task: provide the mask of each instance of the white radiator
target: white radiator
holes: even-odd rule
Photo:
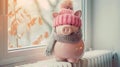
[[[108,51],[108,50],[94,50],[94,51],[90,51],[85,53],[82,59],[82,61],[84,63],[82,67],[112,67],[112,56],[114,55],[112,53],[111,51]],[[87,62],[85,62],[86,60]],[[84,64],[86,64],[84,65]],[[86,65],[86,66],[85,65]]]
[[[111,51],[105,50],[92,50],[94,51],[85,52],[85,53],[78,63],[74,64],[68,63],[70,62],[56,62],[55,59],[50,59],[50,60],[35,62],[37,63],[28,64],[17,66],[15,67],[112,67],[112,57],[113,55]]]

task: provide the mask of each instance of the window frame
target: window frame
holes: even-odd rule
[[[1,4],[0,6],[3,6],[1,7],[0,8],[1,9],[0,12],[1,12],[0,15],[0,22],[1,20],[0,25],[0,38],[1,36],[0,43],[0,54],[1,52],[0,57],[0,61],[1,59],[0,64],[1,65],[3,65],[13,63],[22,61],[35,59],[40,60],[48,59],[49,57],[44,56],[44,51],[46,46],[41,47],[31,48],[19,50],[9,51],[8,53],[8,45],[7,47],[8,41],[7,43],[8,39],[8,33],[7,18],[7,0],[0,0],[0,4]],[[84,42],[87,42],[87,34],[84,32],[87,32],[87,27],[86,29],[87,25],[87,20],[86,22],[87,18],[87,10],[85,9],[87,5],[87,0],[82,0],[83,5],[82,3],[83,18],[82,16],[84,24],[83,25],[83,32],[85,35],[83,36],[84,40]]]

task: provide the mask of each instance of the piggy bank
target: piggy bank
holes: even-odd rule
[[[81,11],[79,10],[75,12],[73,10],[67,9],[62,9],[59,13],[55,12],[56,13],[53,13],[54,20],[53,24],[53,28],[52,37],[50,38],[51,42],[52,43],[48,43],[52,46],[48,46],[47,50],[46,51],[46,52],[48,56],[51,52],[54,55],[57,61],[67,61],[73,63],[79,62],[78,61],[82,56],[84,52],[84,44],[82,39],[81,24],[81,18],[80,20],[81,15]]]

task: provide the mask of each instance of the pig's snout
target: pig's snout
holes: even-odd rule
[[[73,31],[71,27],[66,27],[68,26],[62,28],[62,34],[67,35],[71,34]]]
[[[78,27],[69,25],[63,25],[56,27],[56,33],[62,35],[69,35],[74,32],[76,32],[80,29]]]

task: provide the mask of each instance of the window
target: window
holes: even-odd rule
[[[0,53],[1,51],[0,58],[0,65],[3,64],[14,63],[12,62],[22,61],[26,59],[33,58],[33,59],[36,58],[42,59],[45,58],[43,54],[44,48],[46,45],[46,41],[50,34],[52,27],[52,15],[51,17],[52,12],[60,10],[58,8],[58,7],[62,0],[28,0],[30,1],[24,0],[0,0],[0,38],[1,36],[0,43]],[[84,0],[74,0],[73,4],[75,10],[81,9],[83,11],[83,15],[82,19],[84,20],[84,16],[85,12],[83,8],[84,8]],[[84,30],[85,26],[83,22],[83,30]],[[85,31],[83,31],[84,34]],[[86,21],[82,21],[84,22]]]
[[[26,48],[30,47],[41,46],[41,44],[40,44],[42,41],[47,39],[50,33],[51,29],[51,23],[49,22],[48,21],[43,14],[48,13],[46,16],[46,17],[50,18],[50,11],[48,12],[45,10],[49,10],[49,6],[46,5],[48,5],[46,1],[44,4],[39,2],[41,0],[32,0],[28,1],[24,0],[8,0],[8,49],[10,50],[15,49]],[[41,12],[41,9],[43,12],[43,9],[45,13]],[[43,5],[45,4],[46,6]],[[56,8],[51,8],[54,9]]]

